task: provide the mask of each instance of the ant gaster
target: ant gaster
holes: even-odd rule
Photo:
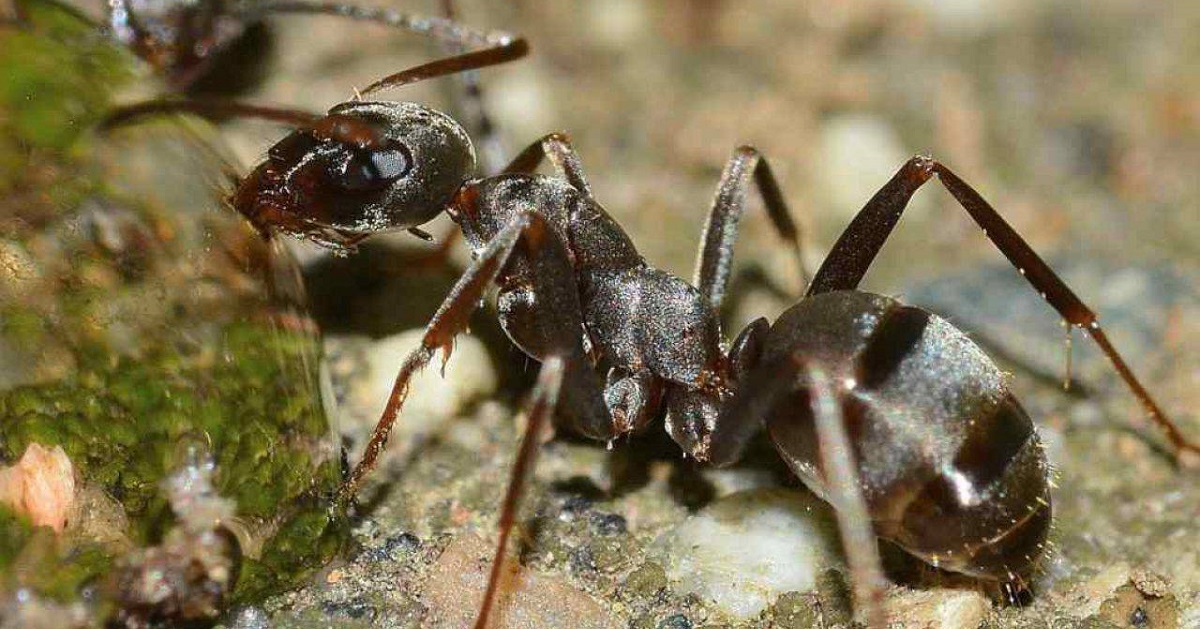
[[[1051,519],[1048,464],[1031,420],[1009,389],[1005,374],[963,333],[934,313],[856,289],[917,189],[935,176],[1008,259],[1062,317],[1094,340],[1166,435],[1179,459],[1194,460],[1199,451],[1162,412],[1109,341],[1094,314],[980,195],[941,163],[915,156],[868,201],[830,251],[801,300],[772,322],[758,318],[726,344],[718,316],[729,280],[733,247],[750,187],[757,187],[776,232],[799,254],[798,233],[768,163],[753,147],[739,147],[724,169],[706,225],[693,283],[648,265],[619,225],[597,204],[567,137],[551,133],[521,153],[499,175],[473,179],[474,151],[465,131],[448,116],[414,103],[353,101],[336,106],[324,117],[245,107],[241,113],[293,122],[298,128],[274,146],[232,197],[234,207],[265,234],[281,231],[344,248],[379,230],[414,228],[444,211],[455,221],[475,256],[429,324],[420,345],[401,365],[390,398],[363,456],[340,490],[335,502],[345,506],[374,466],[404,402],[411,378],[441,350],[444,358],[491,286],[498,286],[498,316],[507,336],[526,354],[544,364],[530,402],[527,426],[501,509],[498,546],[476,628],[484,628],[494,605],[501,560],[537,450],[537,436],[553,414],[561,425],[594,439],[611,442],[663,418],[666,430],[689,457],[716,465],[730,465],[763,427],[783,460],[808,486],[835,506],[853,576],[858,610],[873,628],[885,625],[876,535],[936,567],[1019,588],[1039,565]],[[556,168],[557,176],[532,174],[545,158]]]

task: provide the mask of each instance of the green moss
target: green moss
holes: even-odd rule
[[[46,0],[22,0],[19,4],[29,22],[24,28],[6,29],[0,40],[0,67],[6,68],[0,83],[0,108],[9,113],[0,119],[0,129],[30,149],[68,150],[83,131],[89,129],[107,109],[112,93],[132,77],[130,53],[113,45],[85,18],[57,3]]]
[[[24,518],[19,516],[7,507],[0,505],[0,569],[7,569],[13,562],[26,543],[32,531],[30,523]]]
[[[268,542],[259,560],[247,559],[234,594],[236,601],[244,603],[255,602],[270,594],[295,585],[298,581],[329,561],[340,548],[348,530],[345,519],[336,514],[332,514],[326,506],[318,504],[294,514]]]
[[[237,500],[241,514],[263,518],[273,517],[281,504],[312,487],[315,469],[313,454],[327,438],[325,421],[314,396],[315,382],[296,382],[281,361],[298,358],[296,341],[252,326],[234,326],[224,337],[224,357],[210,366],[202,355],[185,359],[165,348],[138,358],[119,357],[111,366],[92,366],[72,379],[41,385],[20,387],[0,394],[0,455],[11,461],[18,458],[28,444],[61,445],[87,478],[120,499],[135,522],[162,502],[158,485],[169,471],[182,464],[179,441],[202,436],[216,456],[218,491]],[[144,532],[153,523],[144,523],[140,528]]]
[[[185,223],[151,191],[115,193],[118,162],[110,159],[115,140],[90,132],[111,108],[112,95],[134,76],[135,59],[74,11],[51,0],[18,0],[26,23],[0,32],[0,215],[18,219],[0,222],[0,236],[22,245],[40,241],[49,255],[34,253],[35,263],[48,279],[43,290],[24,301],[0,299],[0,338],[37,358],[52,348],[67,356],[67,378],[0,391],[0,462],[16,461],[30,443],[63,447],[84,483],[116,499],[129,521],[129,531],[122,531],[137,547],[157,543],[176,521],[161,488],[165,477],[186,463],[188,445],[202,444],[216,461],[216,491],[236,502],[238,516],[276,528],[255,559],[247,559],[233,596],[245,603],[292,586],[333,557],[348,530],[340,515],[330,513],[328,498],[340,480],[331,432],[320,402],[316,377],[317,340],[310,333],[282,330],[265,323],[266,295],[214,294],[220,309],[198,307],[197,291],[220,289],[220,272],[244,273],[242,288],[264,278],[206,250],[196,252],[199,223]],[[48,597],[75,598],[84,582],[105,580],[120,558],[114,548],[32,527],[12,511],[0,509],[0,581],[18,581]],[[153,257],[139,274],[122,273],[120,257],[99,247],[78,223],[87,208],[114,208],[113,216],[133,215]],[[142,134],[133,131],[125,140],[135,144]]]
[[[239,583],[238,594],[247,600],[288,587],[328,560],[344,538],[343,523],[329,515],[326,499],[339,481],[338,465],[328,457],[329,433],[311,374],[294,369],[312,356],[311,339],[245,324],[230,326],[223,336],[221,359],[214,360],[204,352],[189,356],[163,348],[136,359],[122,358],[106,363],[87,365],[77,376],[65,381],[13,389],[0,394],[0,457],[15,461],[30,443],[62,446],[85,479],[119,500],[129,518],[136,544],[153,543],[174,521],[160,489],[164,478],[184,462],[184,445],[201,439],[215,455],[217,490],[237,502],[239,515],[265,520],[286,519],[278,533],[266,542],[261,559],[251,562]],[[100,564],[92,561],[75,571],[79,557],[71,557],[61,564],[53,583],[38,584],[57,593]],[[0,539],[0,551],[10,558],[20,546],[20,528],[6,526],[8,538]]]

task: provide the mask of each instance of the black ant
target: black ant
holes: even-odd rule
[[[537,451],[537,437],[550,417],[587,437],[609,442],[663,419],[666,430],[687,456],[719,466],[735,462],[748,442],[764,427],[781,457],[807,485],[835,506],[854,580],[858,610],[873,628],[885,624],[876,536],[889,540],[930,565],[1008,587],[1024,588],[1041,557],[1052,516],[1047,462],[1031,420],[1008,388],[1006,377],[975,343],[944,319],[891,298],[856,290],[917,189],[936,176],[1004,255],[1064,319],[1093,339],[1165,434],[1180,462],[1194,462],[1200,450],[1167,418],[1106,337],[1096,316],[983,198],[949,169],[928,157],[913,157],[870,199],[841,236],[809,284],[805,297],[771,323],[760,317],[727,343],[717,314],[726,293],[738,226],[751,187],[757,187],[776,232],[799,254],[799,235],[768,162],[752,147],[739,147],[724,169],[706,227],[693,283],[648,265],[623,230],[595,200],[567,136],[551,133],[519,154],[499,175],[473,179],[474,152],[466,132],[448,116],[416,103],[352,101],[337,105],[325,116],[231,104],[221,112],[269,118],[296,126],[240,184],[231,204],[266,236],[284,232],[344,249],[381,230],[414,229],[445,211],[474,250],[474,259],[429,323],[420,346],[402,364],[383,414],[364,453],[334,498],[340,508],[352,501],[364,476],[372,470],[404,403],[411,378],[442,349],[443,361],[490,287],[497,286],[499,321],[514,344],[544,365],[528,406],[529,419],[501,508],[497,549],[476,627],[484,628],[495,602],[500,564]],[[207,105],[155,102],[122,112],[121,117],[173,110],[213,113]],[[388,87],[433,75],[410,71],[375,84]],[[532,174],[548,158],[558,176]]]

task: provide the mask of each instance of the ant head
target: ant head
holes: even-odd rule
[[[385,102],[349,102],[337,106],[315,123],[293,132],[268,150],[268,158],[241,185],[233,201],[237,209],[259,227],[268,227],[334,244],[374,232],[417,227],[438,215],[474,169],[476,154],[464,129],[447,115],[413,103]]]

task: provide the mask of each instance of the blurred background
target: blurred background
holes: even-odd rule
[[[1185,1],[902,0],[843,2],[680,0],[497,3],[462,0],[458,14],[468,25],[519,32],[532,43],[529,59],[481,72],[488,108],[510,154],[552,130],[571,135],[599,201],[624,227],[652,264],[690,278],[701,230],[721,168],[736,145],[753,144],[767,156],[805,233],[809,268],[813,270],[853,215],[909,156],[933,154],[975,187],[1096,307],[1122,351],[1189,432],[1197,435],[1197,276],[1200,240],[1200,3]],[[1064,368],[1063,331],[1055,315],[1007,264],[947,193],[933,183],[922,190],[866,280],[865,289],[902,296],[953,319],[1014,371],[1020,397],[1041,426],[1062,473],[1059,543],[1069,548],[1049,574],[1089,574],[1113,562],[1146,562],[1171,574],[1192,600],[1180,626],[1196,620],[1199,576],[1167,549],[1197,538],[1195,487],[1176,477],[1123,427],[1142,415],[1104,361],[1076,334],[1074,372],[1093,396],[1088,404],[1060,392]],[[296,18],[274,20],[275,43],[266,80],[253,98],[314,109],[326,108],[379,77],[429,59],[437,50],[411,36],[328,18]],[[395,279],[404,266],[391,247],[429,248],[405,234],[357,259],[313,266],[309,285],[325,328],[379,336],[423,324],[445,292],[425,289],[431,272],[415,265],[406,283]],[[800,280],[754,199],[738,245],[740,276],[767,280],[736,285],[729,329],[756,317],[778,315],[800,288]],[[243,162],[253,164],[279,135],[262,124],[235,123],[228,134]],[[454,81],[410,86],[385,96],[456,108]],[[501,339],[493,352],[505,379],[525,364]],[[679,460],[669,444],[629,454]],[[438,12],[438,4],[405,2],[398,10]],[[1010,616],[1003,626],[1060,614],[1044,610],[1033,616]],[[620,514],[638,511],[618,499],[607,505]],[[440,237],[454,227],[443,221],[429,229]],[[1155,512],[1153,531],[1133,525]],[[1124,453],[1099,465],[1096,451]],[[458,271],[451,268],[439,281],[446,287]],[[376,276],[363,263],[390,269]],[[689,511],[705,503],[682,501]]]

